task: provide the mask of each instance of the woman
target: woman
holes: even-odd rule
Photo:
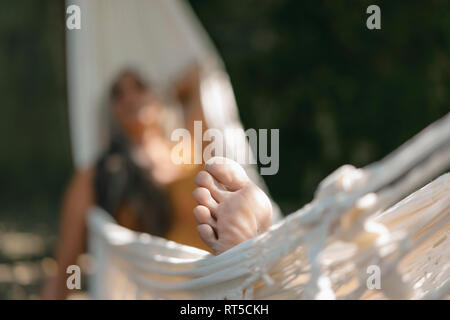
[[[130,70],[121,73],[113,84],[110,96],[111,100],[111,116],[110,145],[93,168],[76,172],[67,188],[63,202],[60,235],[56,256],[58,267],[57,275],[47,282],[42,293],[43,299],[62,299],[66,297],[67,266],[75,264],[78,256],[86,249],[86,215],[91,206],[96,205],[103,208],[114,217],[119,224],[131,229],[165,237],[170,240],[204,249],[209,249],[201,240],[196,229],[197,223],[192,213],[196,203],[192,195],[195,185],[195,176],[200,170],[200,165],[174,165],[170,159],[171,142],[165,137],[162,125],[163,104],[138,75]],[[183,107],[185,128],[193,130],[193,120],[203,120],[199,88],[199,70],[194,68],[175,85],[175,92]]]

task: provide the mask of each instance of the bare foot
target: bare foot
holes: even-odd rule
[[[215,157],[205,163],[205,171],[199,172],[196,178],[196,182],[199,187],[195,189],[193,194],[199,205],[194,208],[194,214],[199,224],[197,228],[201,238],[216,254],[220,254],[238,244],[266,231],[272,225],[272,209],[270,200],[263,191],[250,180],[242,167],[236,162],[227,158]]]

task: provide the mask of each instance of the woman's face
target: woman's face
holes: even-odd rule
[[[144,134],[147,128],[157,123],[158,117],[161,110],[161,104],[149,91],[137,77],[131,73],[124,73],[117,81],[114,86],[113,93],[113,112],[118,124],[124,133],[135,142],[140,141]]]

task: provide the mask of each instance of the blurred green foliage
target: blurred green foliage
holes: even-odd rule
[[[280,170],[277,175],[265,177],[273,196],[286,213],[309,201],[318,182],[334,169],[345,163],[361,166],[379,159],[430,123],[450,111],[448,89],[450,82],[450,2],[434,0],[394,1],[376,1],[381,8],[382,30],[371,31],[366,28],[366,9],[373,1],[333,0],[316,1],[276,0],[190,0],[191,4],[222,55],[233,83],[242,119],[247,128],[280,128]],[[66,99],[65,73],[64,2],[59,0],[3,0],[0,5],[0,87],[2,115],[0,119],[0,195],[2,203],[0,215],[17,208],[40,208],[44,211],[59,203],[62,190],[72,171]]]
[[[5,0],[0,3],[0,104],[1,108],[0,125],[0,217],[20,219],[15,215],[23,211],[25,220],[40,220],[40,215],[52,210],[53,218],[64,185],[71,170],[70,147],[66,100],[65,77],[65,53],[64,22],[65,16],[64,1],[56,0],[39,1],[19,0]]]

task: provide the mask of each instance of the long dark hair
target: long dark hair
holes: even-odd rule
[[[116,217],[119,211],[125,206],[131,209],[137,220],[139,231],[144,231],[155,235],[162,236],[166,234],[170,225],[170,208],[167,195],[150,177],[148,173],[148,168],[141,167],[132,157],[131,146],[125,134],[119,128],[110,111],[109,132],[109,145],[96,164],[94,183],[97,204],[114,217]],[[110,94],[110,104],[117,99],[119,80],[125,75],[132,75],[138,85],[147,90],[151,89],[135,71],[126,70],[121,73],[113,85]]]

